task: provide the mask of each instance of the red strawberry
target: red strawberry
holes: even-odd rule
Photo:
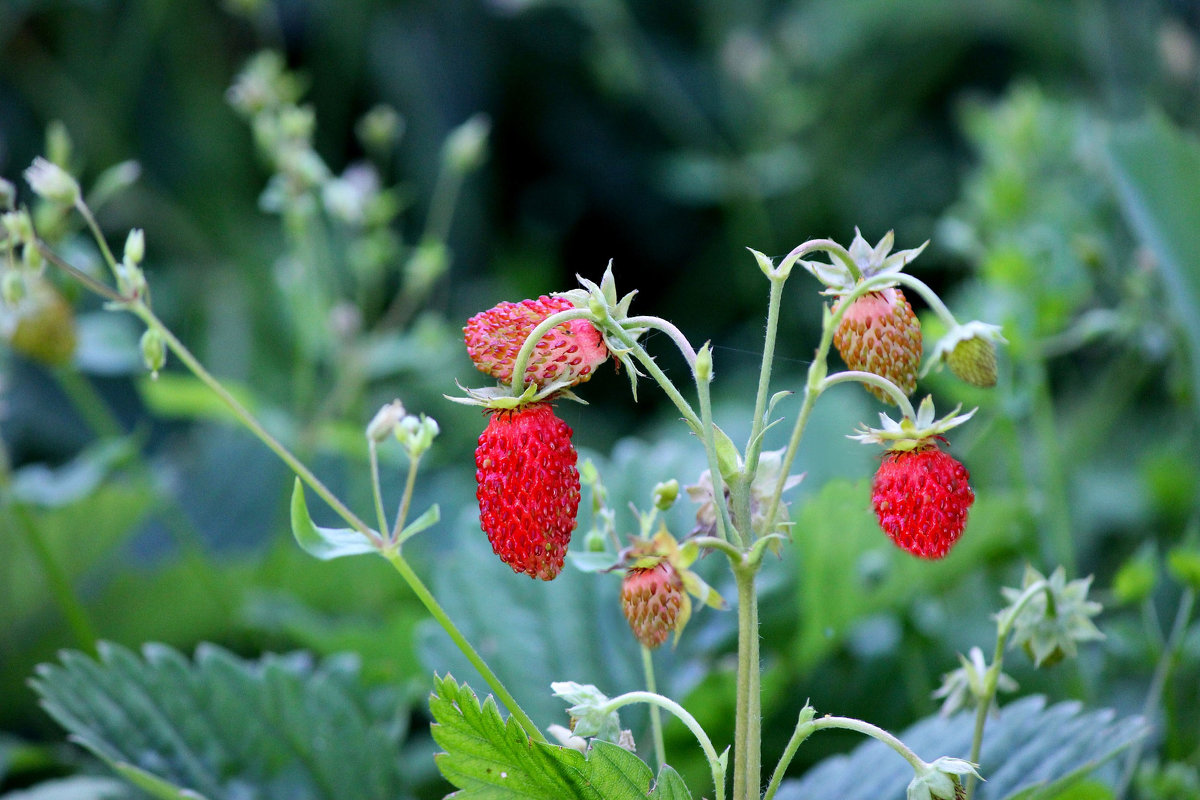
[[[846,311],[834,335],[834,344],[850,369],[869,372],[891,380],[907,395],[914,391],[922,353],[922,339],[920,325],[911,307],[900,288],[892,287],[868,293],[856,299]],[[867,385],[866,389],[885,402],[894,402],[882,389]]]
[[[968,483],[969,473],[961,463],[931,442],[914,450],[894,450],[886,452],[873,481],[872,502],[881,527],[896,545],[921,558],[936,559],[944,557],[963,532],[974,494]]]
[[[481,524],[494,550],[507,565],[534,578],[553,580],[563,567],[566,549],[575,526],[580,496],[580,480],[576,465],[577,455],[571,441],[572,429],[555,415],[549,403],[541,402],[506,410],[492,410],[486,429],[480,436],[475,456]]]
[[[511,383],[513,364],[524,342],[536,326],[554,313],[575,308],[574,304],[566,298],[542,296],[535,300],[524,300],[518,303],[504,302],[469,319],[463,332],[469,356],[478,369],[504,383]],[[571,387],[588,380],[594,368],[607,359],[608,352],[598,329],[585,319],[577,319],[565,323],[548,332],[536,345],[526,367],[525,383],[534,383],[540,386],[565,379]]]
[[[621,592],[622,609],[637,639],[646,647],[652,649],[661,645],[675,628],[685,596],[682,581],[674,568],[668,562],[664,561],[652,567],[628,569],[623,580]]]

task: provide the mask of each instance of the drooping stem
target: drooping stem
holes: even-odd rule
[[[738,659],[734,746],[734,773],[733,800],[756,800],[760,797],[761,765],[761,717],[759,635],[756,579],[757,565],[739,564],[732,567],[738,590]]]
[[[725,768],[706,732],[693,715],[680,705],[666,697],[655,693],[643,691],[635,691],[626,693],[610,699],[600,710],[605,713],[615,711],[627,705],[635,703],[646,703],[663,709],[676,716],[695,736],[709,763],[714,783],[714,789],[717,800],[725,800]]]
[[[848,382],[857,382],[878,388],[886,393],[897,405],[902,415],[911,420],[916,420],[916,413],[909,399],[897,385],[888,379],[870,372],[855,370],[847,370],[828,376],[822,380],[820,386],[821,391],[838,384]]]
[[[657,767],[660,771],[665,764],[665,747],[664,743],[660,708],[656,705],[651,705],[649,710],[652,734],[655,751]],[[644,678],[647,692],[658,694],[657,690],[652,656],[652,652],[647,646],[641,645]]]
[[[798,731],[804,727],[804,736],[824,729],[843,729],[853,731],[874,738],[890,747],[916,769],[924,767],[925,763],[910,748],[894,735],[879,727],[858,719],[843,717],[827,716],[812,720],[798,727]]]
[[[799,747],[814,731],[807,724],[815,716],[815,711],[811,706],[806,704],[800,712],[796,727],[777,764],[767,788],[763,796],[763,800],[772,800],[786,771]]]

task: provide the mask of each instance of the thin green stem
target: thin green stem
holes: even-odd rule
[[[742,538],[731,518],[725,491],[724,478],[720,469],[715,440],[709,387],[710,373],[707,378],[702,378],[698,372],[694,372],[701,414],[701,425],[699,432],[704,443],[710,474],[716,511],[717,531],[720,538],[733,541],[740,546]]]
[[[830,254],[842,262],[848,269],[854,281],[862,281],[862,274],[853,258],[845,247],[830,239],[814,239],[799,245],[786,255],[777,269],[788,274],[798,260],[809,253],[821,251]]]
[[[441,626],[471,664],[484,679],[499,701],[505,705],[530,738],[537,742],[546,743],[546,738],[504,686],[500,680],[453,622],[403,556],[394,549],[385,549],[383,554],[422,603],[430,614]]]
[[[801,711],[794,731],[773,773],[767,788],[763,796],[763,800],[772,800],[785,774],[799,747],[814,731],[808,724],[814,718],[815,710],[807,703]]]
[[[763,354],[750,437],[745,449],[746,457],[746,484],[750,485],[757,470],[758,455],[762,448],[762,435],[766,422],[765,417],[777,335],[782,294],[786,277],[770,279],[770,293]]]
[[[129,298],[124,297],[117,291],[66,261],[41,239],[36,239],[35,243],[38,251],[45,259],[66,272],[94,293],[114,303],[123,304],[129,302]]]
[[[260,422],[204,367],[188,349],[157,317],[144,303],[135,300],[128,308],[148,325],[160,331],[168,347],[193,374],[221,399],[237,419],[273,452],[341,518],[353,528],[364,535],[377,547],[382,547],[382,539],[373,530],[347,507],[295,456],[262,426]]]
[[[25,538],[28,545],[44,574],[53,596],[79,647],[94,656],[96,652],[97,633],[84,605],[75,592],[66,574],[47,545],[37,524],[25,505],[12,498],[8,504],[17,527]]]
[[[1007,607],[998,620],[997,627],[997,637],[992,661],[985,674],[983,696],[976,698],[978,703],[974,723],[971,751],[968,760],[974,764],[979,764],[985,727],[988,714],[994,700],[1003,666],[1004,651],[1010,634],[1022,610],[1035,597],[1049,588],[1049,582],[1043,579],[1034,582],[1024,589],[1021,595]],[[966,800],[971,800],[978,778],[973,773],[966,778],[965,795]]]
[[[906,744],[889,732],[872,724],[853,718],[827,716],[807,722],[803,727],[809,728],[805,735],[822,730],[831,729],[843,729],[853,731],[874,738],[890,747],[916,769],[926,766],[925,762],[912,751]]]
[[[651,705],[649,712],[657,766],[660,771],[666,763],[665,751],[660,708],[656,705]],[[641,645],[644,678],[647,692],[657,694],[657,690],[653,663],[652,652],[647,646]]]
[[[415,480],[419,467],[421,456],[417,456],[410,459],[405,485],[397,514],[395,525],[391,535],[390,541],[397,542],[407,520],[415,485]]]
[[[693,733],[701,747],[709,763],[714,783],[714,789],[717,800],[724,800],[725,792],[725,768],[710,739],[695,717],[677,703],[659,694],[643,691],[633,691],[610,699],[601,709],[605,713],[615,711],[627,705],[638,703],[646,703],[660,708],[674,715]]]
[[[655,329],[667,334],[674,342],[690,368],[694,369],[696,357],[696,352],[684,334],[676,326],[664,319],[654,316],[629,317],[622,321],[622,326],[627,329],[634,327],[643,327]]]
[[[836,373],[823,379],[820,385],[820,392],[834,385],[847,382],[856,382],[877,387],[886,393],[894,400],[904,417],[915,420],[917,415],[908,398],[901,389],[888,379],[870,372],[853,370],[849,370]]]
[[[622,344],[639,362],[676,406],[685,420],[698,433],[703,430],[702,421],[691,406],[644,348],[618,324],[605,325],[605,330]]]
[[[732,564],[737,564],[741,563],[744,557],[743,551],[738,547],[724,540],[717,537],[707,536],[699,536],[701,537],[689,538],[688,542],[703,548],[705,547],[721,551],[728,556]]]
[[[79,214],[83,217],[100,249],[115,279],[117,275],[117,262],[91,210],[80,195],[76,200],[74,205]]]
[[[368,436],[368,451],[370,475],[373,498],[378,525],[378,529],[381,533],[389,529],[382,501],[381,486],[376,441]]]
[[[887,277],[891,280],[914,289],[921,296],[940,319],[951,329],[955,328],[959,324],[953,314],[932,289],[923,282],[909,274],[901,272],[902,273],[891,273]]]
[[[734,800],[758,800],[761,787],[761,714],[759,636],[757,593],[755,585],[757,567],[743,564],[734,566],[733,570],[738,590],[738,659],[734,751],[734,773],[733,794]]]
[[[528,363],[536,346],[546,334],[558,326],[576,319],[586,319],[590,321],[594,319],[592,314],[587,308],[572,308],[551,315],[535,327],[526,338],[513,363],[512,378],[512,385],[515,390],[523,390],[527,382],[525,379]]]

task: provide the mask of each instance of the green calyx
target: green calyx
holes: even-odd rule
[[[927,241],[917,248],[891,253],[894,242],[894,231],[889,231],[876,245],[870,246],[856,226],[854,239],[846,252],[853,267],[842,259],[831,259],[830,263],[802,260],[798,263],[829,288],[826,293],[839,295],[849,293],[861,281],[880,276],[899,273],[925,249]],[[878,288],[884,288],[892,284],[884,283]]]
[[[956,406],[954,410],[940,419],[936,419],[932,396],[928,395],[922,402],[917,411],[915,419],[905,416],[899,421],[893,420],[884,413],[880,412],[881,428],[873,428],[863,425],[858,433],[847,437],[863,443],[885,445],[889,451],[910,451],[923,448],[948,431],[965,422],[972,417],[976,408],[964,414],[957,414],[962,406]]]

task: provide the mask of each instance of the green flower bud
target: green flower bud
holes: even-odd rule
[[[40,273],[45,263],[44,258],[39,248],[32,242],[27,242],[22,249],[22,263],[27,271],[35,273]]]
[[[712,374],[713,368],[710,344],[706,342],[697,353],[694,368],[695,376],[698,381],[708,382],[712,380]]]
[[[396,434],[398,424],[405,415],[405,410],[401,402],[397,399],[383,406],[372,419],[366,428],[366,434],[369,439],[377,443],[381,443],[389,437]]]
[[[73,205],[81,198],[79,183],[58,164],[38,156],[24,174],[27,181],[34,192],[48,201],[65,205]]]
[[[654,486],[652,494],[655,507],[661,511],[667,511],[672,507],[678,496],[680,487],[678,482],[675,478],[668,481],[658,483]]]
[[[483,162],[486,155],[487,140],[490,133],[491,121],[486,115],[476,114],[450,132],[443,145],[442,154],[443,164],[449,169],[460,174],[466,174],[478,168]]]
[[[145,250],[144,233],[142,229],[134,229],[130,230],[124,248],[124,259],[132,264],[140,264],[144,257]]]
[[[9,181],[0,177],[0,210],[8,211],[12,209],[15,203],[16,195],[16,187]]]
[[[6,212],[0,216],[0,224],[3,228],[11,245],[19,245],[33,240],[33,225],[29,214],[24,210]]]
[[[143,362],[153,378],[157,378],[158,372],[165,366],[167,354],[166,343],[161,331],[156,328],[148,328],[141,337],[140,344]]]
[[[0,282],[0,295],[7,306],[11,308],[16,308],[27,295],[27,289],[24,277],[19,270],[6,270]]]
[[[385,151],[393,146],[403,133],[405,125],[403,117],[391,106],[384,104],[379,104],[370,109],[359,121],[356,127],[356,133],[360,141],[367,150]]]
[[[45,143],[47,156],[50,161],[65,168],[70,162],[72,157],[73,145],[69,132],[62,120],[53,120],[47,126]]]

